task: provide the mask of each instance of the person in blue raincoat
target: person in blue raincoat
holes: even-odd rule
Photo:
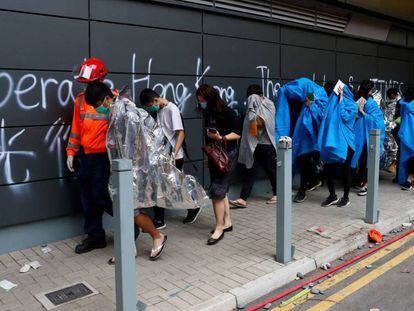
[[[358,111],[358,107],[348,86],[344,85],[343,88],[339,88],[338,93],[334,92],[329,97],[327,109],[320,126],[318,140],[318,147],[321,157],[325,164],[325,174],[330,195],[321,205],[327,207],[335,204],[339,207],[343,207],[349,205],[349,193],[352,180],[352,173],[350,164],[355,150],[355,132],[354,125]],[[338,200],[335,190],[335,173],[338,167],[340,167],[344,186],[344,193],[342,198]]]
[[[378,129],[381,131],[380,138],[380,146],[383,145],[385,134],[385,126],[383,113],[377,103],[372,96],[374,88],[374,83],[369,80],[363,80],[354,96],[355,101],[359,103],[358,108],[358,116],[355,125],[355,151],[352,160],[351,165],[354,169],[358,167],[358,178],[359,182],[358,187],[359,188],[358,195],[364,197],[367,193],[367,169],[368,159],[369,133],[371,129]]]
[[[403,190],[408,190],[412,188],[412,177],[414,173],[414,87],[409,87],[406,91],[403,97],[400,101],[400,107],[401,121],[398,135],[400,139],[400,145],[398,175],[398,182],[402,187]]]
[[[287,136],[292,137],[293,161],[294,165],[298,165],[301,177],[300,188],[295,197],[294,202],[301,203],[306,199],[306,191],[311,191],[322,185],[320,180],[316,173],[317,169],[316,167],[320,159],[319,152],[317,149],[317,140],[319,127],[323,117],[328,98],[324,88],[307,78],[301,78],[290,82],[285,85],[279,90],[276,105],[276,142],[282,136]]]

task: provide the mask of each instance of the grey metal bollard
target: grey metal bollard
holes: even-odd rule
[[[291,228],[292,206],[292,140],[288,137],[283,137],[278,141],[277,160],[277,194],[276,215],[277,219],[276,224],[276,231],[277,235],[276,240],[276,261],[282,263],[286,263],[292,260]]]
[[[378,222],[379,215],[378,206],[378,197],[379,175],[380,148],[380,130],[376,129],[372,129],[370,132],[369,146],[368,163],[368,186],[366,204],[366,211],[365,222],[368,223],[373,224]]]
[[[114,190],[113,197],[114,221],[114,242],[116,262],[115,269],[116,291],[116,311],[129,311],[136,310],[137,299],[136,298],[136,279],[135,256],[134,231],[133,193],[132,161],[128,159],[112,160],[112,174]]]

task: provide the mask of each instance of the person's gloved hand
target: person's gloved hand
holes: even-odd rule
[[[67,159],[67,163],[66,161],[67,167],[69,170],[69,171],[73,173],[74,171],[73,163],[74,157],[72,156],[68,156]]]

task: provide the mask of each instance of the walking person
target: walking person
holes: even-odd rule
[[[75,158],[78,154],[81,162],[78,181],[79,180],[81,204],[85,220],[84,225],[84,231],[87,236],[75,249],[75,253],[82,254],[100,248],[104,248],[107,244],[102,222],[103,213],[106,212],[112,216],[112,202],[108,192],[108,185],[110,173],[110,165],[106,148],[106,138],[108,123],[107,113],[108,109],[102,106],[96,109],[89,105],[85,99],[85,92],[81,92],[76,96],[74,105],[73,116],[68,144],[66,149],[67,157],[67,166],[70,172],[75,172]],[[77,81],[88,85],[91,83],[104,80],[108,72],[108,70],[103,62],[96,58],[90,58],[83,62],[80,67],[78,76],[76,77]],[[139,228],[135,226],[135,240],[138,236],[139,232]]]
[[[209,85],[203,84],[198,88],[196,93],[199,107],[202,111],[206,133],[206,142],[222,144],[228,156],[228,173],[223,173],[210,158],[208,162],[211,183],[208,192],[213,204],[216,222],[215,228],[207,242],[208,245],[213,245],[220,241],[224,236],[224,232],[228,232],[233,230],[230,214],[229,200],[227,196],[229,189],[233,173],[236,166],[238,145],[236,140],[240,139],[238,123],[238,119],[236,113],[227,106],[220,97],[218,91]]]
[[[275,123],[275,106],[273,102],[264,96],[261,86],[255,84],[249,86],[247,90],[247,112],[244,120],[239,152],[238,162],[244,166],[243,171],[244,175],[240,198],[230,201],[231,208],[246,208],[248,199],[251,193],[256,173],[259,165],[263,167],[271,183],[273,196],[265,203],[270,204],[276,204],[276,151],[274,131]]]
[[[155,260],[160,257],[164,249],[167,240],[167,236],[159,232],[155,227],[150,217],[146,215],[143,209],[134,209],[134,222],[135,226],[141,228],[145,232],[151,235],[153,242],[152,249],[150,255],[150,260]],[[114,99],[114,95],[107,85],[101,82],[95,82],[88,85],[85,94],[85,100],[91,107],[97,111],[101,111],[103,115],[107,115],[110,106]],[[108,260],[108,264],[115,264],[115,258],[113,257]],[[94,184],[99,181],[93,180]]]
[[[344,85],[343,87],[339,87],[333,92],[329,98],[327,109],[322,121],[319,132],[318,141],[318,147],[320,151],[321,157],[325,164],[325,173],[329,192],[329,196],[321,205],[325,207],[337,204],[338,207],[344,207],[350,204],[349,195],[352,179],[351,161],[355,150],[355,130],[354,125],[358,111],[358,107],[348,86]],[[344,189],[343,197],[339,200],[335,191],[335,171],[340,167]]]
[[[402,188],[402,190],[410,190],[412,187],[414,172],[414,98],[414,87],[409,87],[404,94],[403,98],[400,101],[400,128],[398,134],[400,141],[399,163],[398,172],[398,181]]]
[[[382,146],[384,140],[385,132],[384,116],[379,106],[374,100],[372,96],[374,88],[374,83],[369,80],[363,80],[359,86],[354,98],[358,105],[358,116],[355,125],[355,151],[350,165],[354,168],[358,167],[359,190],[357,194],[360,196],[364,196],[367,194],[368,154],[369,138],[371,129],[380,129],[380,146]]]
[[[320,160],[320,155],[318,150],[317,139],[320,125],[326,109],[328,98],[324,89],[309,79],[305,78],[301,78],[290,82],[283,86],[278,92],[276,108],[276,140],[283,136],[287,136],[292,137],[293,151],[292,160],[294,165],[299,168],[300,174],[300,187],[293,201],[300,204],[305,201],[307,197],[306,193],[313,190],[322,185],[317,167]]]
[[[151,89],[146,88],[140,94],[140,101],[143,106],[147,107],[150,112],[156,113],[156,120],[158,124],[167,138],[171,146],[171,153],[174,160],[174,163],[177,169],[182,170],[184,162],[184,152],[185,136],[184,127],[180,111],[177,106],[177,105],[160,96],[158,93]],[[158,230],[166,228],[165,219],[165,209],[158,207],[154,207],[154,224]],[[201,212],[201,208],[197,208],[195,209],[191,209],[187,211],[187,215],[183,222],[190,224],[195,222]]]

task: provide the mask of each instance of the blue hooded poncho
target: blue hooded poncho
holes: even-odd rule
[[[365,116],[359,115],[359,119],[355,123],[355,151],[352,159],[351,166],[355,169],[358,165],[358,161],[362,153],[364,146],[366,146],[368,155],[369,149],[369,131],[372,129],[379,129],[381,132],[380,136],[380,140],[381,152],[385,136],[385,126],[383,114],[377,103],[372,97],[369,97],[364,107]]]
[[[400,161],[398,175],[398,181],[400,185],[404,184],[407,180],[409,173],[413,173],[407,171],[407,165],[410,158],[414,157],[414,100],[410,102],[406,102],[404,99],[400,100],[401,110],[401,125],[399,130],[398,135],[401,141],[400,146]]]
[[[293,161],[299,156],[317,150],[317,144],[318,130],[323,117],[328,98],[324,89],[309,79],[305,78],[300,78],[284,85],[278,92],[276,104],[276,126],[275,124],[276,142],[282,136],[287,136],[292,137],[293,151]],[[288,101],[294,101],[303,103],[301,110],[297,112],[298,116],[295,124],[291,124],[291,108]],[[308,108],[305,104],[308,92],[314,94],[314,100]]]
[[[347,156],[348,147],[355,151],[355,136],[354,125],[358,109],[357,105],[353,98],[353,94],[347,86],[344,86],[343,91],[343,100],[339,103],[339,96],[333,92],[329,98],[327,110],[322,120],[319,131],[318,142],[318,148],[320,152],[322,160],[326,163],[341,163],[346,160]]]

